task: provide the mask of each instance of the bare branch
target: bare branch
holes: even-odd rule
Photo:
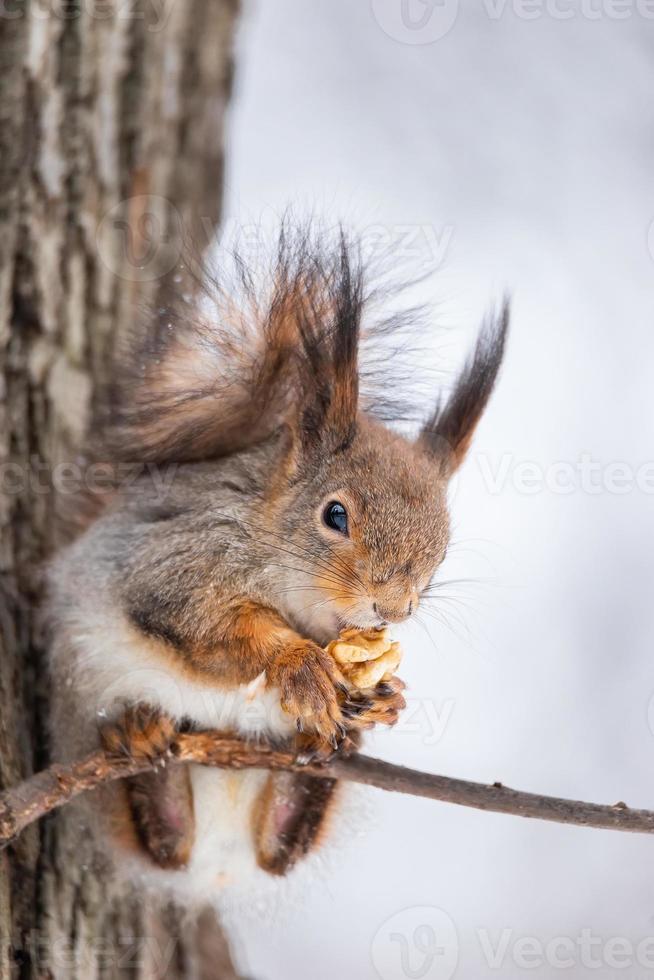
[[[299,766],[293,754],[262,744],[254,744],[217,733],[178,734],[170,752],[156,760],[139,760],[111,757],[101,749],[70,765],[54,765],[0,795],[0,848],[12,841],[26,826],[80,794],[108,782],[149,770],[158,765],[188,762],[230,769],[254,768],[284,770],[299,770],[321,776],[329,776],[378,788],[484,810],[575,825],[639,833],[654,833],[654,811],[629,809],[623,802],[607,806],[516,791],[496,783],[489,785],[421,772],[365,756],[355,755],[348,758],[337,758],[325,765]]]

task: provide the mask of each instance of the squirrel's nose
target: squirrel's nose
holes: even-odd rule
[[[406,603],[377,602],[373,603],[373,609],[378,616],[386,623],[398,623],[403,621],[409,617],[412,613],[415,605],[413,598]]]

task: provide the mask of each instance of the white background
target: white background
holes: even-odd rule
[[[440,320],[461,327],[447,342],[461,354],[485,306],[508,286],[514,297],[513,327],[505,370],[452,499],[456,546],[440,577],[472,580],[451,586],[441,608],[452,629],[426,618],[432,641],[415,625],[402,634],[407,654],[402,672],[419,709],[405,729],[374,738],[371,752],[436,772],[594,801],[654,807],[654,738],[647,715],[654,688],[654,473],[638,488],[637,468],[654,459],[654,262],[647,236],[654,213],[654,19],[653,5],[603,0],[531,2],[407,3],[414,27],[401,22],[401,0],[274,0],[245,4],[232,118],[226,201],[227,220],[243,221],[294,202],[362,230],[380,227],[406,244],[404,226],[411,226],[418,256],[440,267],[430,284]],[[247,973],[259,980],[445,977],[460,977],[644,977],[654,974],[654,940],[637,955],[636,944],[654,934],[654,839],[551,825],[369,791],[373,814],[353,843],[343,828],[334,870],[278,919],[242,922],[236,942]],[[593,493],[574,469],[584,453],[595,463]],[[535,461],[543,477],[529,493],[518,466]],[[633,475],[623,481],[610,466],[627,462]],[[539,956],[538,949],[557,936],[566,941]],[[440,738],[433,736],[434,710],[445,726]],[[430,956],[431,927],[443,952]],[[503,942],[494,969],[487,951]]]

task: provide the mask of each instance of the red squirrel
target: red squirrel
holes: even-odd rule
[[[216,729],[288,744],[304,759],[327,759],[333,752],[356,751],[361,732],[375,723],[393,724],[404,704],[401,681],[389,677],[362,691],[351,689],[325,647],[345,629],[377,631],[411,617],[444,558],[449,538],[446,485],[462,461],[494,385],[503,356],[509,316],[507,306],[484,323],[473,350],[446,400],[435,400],[415,438],[398,434],[377,417],[377,404],[361,394],[361,338],[374,343],[375,329],[388,333],[389,321],[369,323],[370,289],[356,247],[343,236],[331,245],[309,231],[283,230],[269,274],[260,277],[237,261],[239,288],[212,283],[208,300],[191,296],[165,307],[118,370],[104,423],[104,450],[116,466],[126,459],[148,465],[130,486],[119,484],[84,533],[57,556],[50,567],[48,611],[55,696],[54,749],[63,762],[103,742],[109,750],[146,758],[165,748],[179,728]],[[228,772],[195,766],[171,766],[113,784],[94,797],[92,824],[140,868],[163,869],[192,892],[194,882],[207,893],[230,876],[252,873],[282,876],[321,839],[327,815],[337,799],[335,780],[296,773]],[[168,468],[173,475],[164,495],[151,478],[153,467]]]

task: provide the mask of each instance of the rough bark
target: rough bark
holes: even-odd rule
[[[173,273],[182,231],[201,246],[206,245],[219,217],[225,109],[230,87],[235,0],[2,0],[0,7],[0,407],[0,789],[15,784],[49,762],[47,730],[48,682],[37,625],[41,565],[55,542],[53,481],[73,488],[79,474],[61,469],[79,450],[112,347],[143,305],[154,301],[165,276]],[[213,963],[211,977],[235,976],[217,926],[208,916],[183,932],[175,909],[145,909],[136,895],[112,894],[85,841],[55,818],[31,827],[12,848],[0,855],[0,977],[34,978],[140,977],[198,975],[194,957],[203,948]]]

